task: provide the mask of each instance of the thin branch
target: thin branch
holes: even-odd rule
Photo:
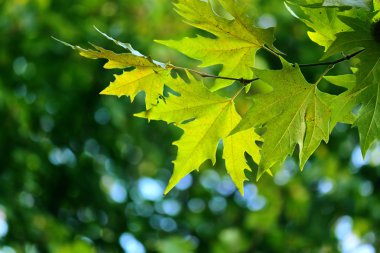
[[[298,65],[300,68],[307,67],[324,66],[335,65],[341,62],[347,61],[361,53],[366,49],[362,49],[358,51],[334,61],[318,63],[306,64],[300,64]],[[292,64],[294,68],[296,65],[296,64]]]
[[[237,78],[221,76],[218,76],[210,74],[196,70],[188,68],[176,66],[171,64],[166,65],[170,68],[179,70],[183,70],[191,72],[200,76],[204,78],[210,78],[228,80],[234,81],[238,81],[243,84],[247,85],[255,81],[259,80],[259,78],[246,79],[244,78]],[[343,57],[334,61],[318,63],[306,64],[299,64],[298,66],[301,68],[307,67],[324,66],[329,66],[328,71],[332,69],[335,65],[342,62],[347,61],[361,53],[366,49],[362,49],[349,55]],[[291,64],[294,68],[297,64]]]
[[[222,76],[218,76],[210,74],[196,70],[183,67],[181,67],[169,64],[168,67],[179,70],[185,70],[196,74],[202,77],[206,78],[210,78],[227,80],[238,81],[245,85],[253,82],[259,80],[259,78],[248,79],[240,78],[235,78]]]

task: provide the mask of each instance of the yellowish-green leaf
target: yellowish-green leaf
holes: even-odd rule
[[[254,64],[255,55],[259,47],[255,46],[248,42],[229,38],[222,38],[212,39],[199,36],[195,38],[185,38],[179,41],[175,41],[171,40],[167,41],[156,41],[167,46],[175,49],[192,58],[202,61],[202,64],[198,67],[206,67],[218,64],[223,64],[223,68],[219,74],[221,76],[237,78],[244,78],[249,79],[253,78],[253,73],[252,68]],[[214,90],[225,87],[227,85],[231,84],[231,81],[225,80],[217,79],[213,89]]]
[[[240,4],[241,1],[225,0],[214,1],[212,5],[207,1],[191,0],[180,0],[175,5],[178,13],[191,25],[209,32],[217,36],[217,39],[213,39],[201,37],[191,38],[186,38],[180,41],[157,41],[160,43],[176,49],[190,57],[202,61],[202,67],[221,64],[223,68],[220,75],[229,77],[250,79],[254,76],[251,68],[254,68],[255,54],[261,47],[273,52],[277,50],[273,46],[274,37],[273,34],[274,28],[264,29],[254,27],[251,21],[246,20]],[[231,84],[231,81],[217,79],[213,91],[225,87]],[[212,6],[218,5],[218,13],[221,13],[220,8],[224,6],[224,11],[222,15],[215,14]],[[226,17],[226,10],[231,15]]]
[[[256,70],[257,76],[263,81],[268,83],[273,87],[273,91],[269,93],[254,96],[254,103],[237,127],[234,129],[233,133],[254,127],[258,128],[263,127],[266,131],[263,136],[264,142],[261,153],[261,158],[259,166],[259,176],[275,165],[284,161],[287,156],[293,153],[296,145],[299,146],[300,167],[302,168],[310,156],[316,149],[323,139],[326,143],[329,138],[329,123],[331,115],[331,110],[330,106],[333,96],[323,93],[317,89],[317,85],[308,83],[304,78],[298,66],[294,67],[283,60],[283,69],[274,71],[270,70]]]
[[[143,55],[139,52],[132,48],[130,44],[120,42],[103,33],[98,30],[101,34],[118,45],[129,51],[129,53],[125,53],[119,54],[95,45],[92,45],[95,50],[91,49],[84,49],[78,46],[74,46],[62,41],[59,41],[79,52],[79,54],[87,58],[94,59],[105,59],[109,61],[103,67],[107,69],[125,69],[133,67],[133,70],[124,71],[121,75],[115,75],[115,80],[106,88],[100,94],[122,96],[129,96],[132,102],[136,95],[141,92],[145,92],[145,101],[147,109],[151,108],[157,101],[158,97],[162,95],[164,86],[167,81],[171,79],[170,73],[171,69],[167,67],[167,65],[153,60],[149,57]]]
[[[231,38],[249,42],[259,47],[266,45],[271,47],[274,41],[273,34],[274,28],[267,29],[263,29],[255,27],[242,17],[234,17],[232,21],[215,15],[210,5],[207,1],[193,0],[180,0],[175,5],[177,11],[181,16],[185,18],[186,22],[193,26],[209,32],[219,37]],[[229,11],[233,16],[233,11],[237,13],[243,13],[239,10],[239,1],[231,0],[219,1],[223,3],[225,7],[227,3],[230,5]]]
[[[135,115],[137,116],[155,120],[162,120],[171,123],[179,124],[183,122],[194,118],[198,118],[205,114],[205,112],[219,106],[230,102],[230,100],[209,91],[203,84],[203,83],[193,78],[190,79],[191,83],[189,84],[180,78],[170,80],[167,84],[171,89],[180,94],[180,96],[177,96],[170,94],[164,103],[160,103],[149,110]]]
[[[258,165],[260,161],[260,154],[258,146],[255,143],[255,141],[261,140],[261,137],[255,133],[253,129],[248,129],[227,137],[223,139],[223,157],[225,161],[227,171],[242,195],[244,195],[244,187],[243,183],[247,179],[243,169],[251,170],[247,164],[245,156],[246,151],[253,159]],[[234,127],[238,122],[234,123]]]
[[[191,172],[198,169],[205,161],[210,159],[214,165],[217,158],[215,157],[216,151],[219,141],[224,137],[228,135],[228,130],[233,130],[226,127],[232,121],[237,121],[238,116],[232,103],[227,100],[225,103],[219,104],[207,110],[198,118],[188,123],[178,125],[184,132],[181,138],[172,144],[178,146],[178,151],[176,159],[174,162],[174,171],[172,176],[165,191],[167,193],[184,177]],[[243,170],[246,168],[240,168]]]
[[[240,116],[236,111],[233,101],[229,98],[225,98],[211,92],[200,82],[192,78],[189,84],[185,83],[182,79],[178,78],[167,83],[169,87],[180,94],[179,96],[171,95],[165,99],[166,103],[160,103],[143,113],[137,114],[137,116],[147,118],[151,120],[163,120],[169,123],[174,123],[180,128],[184,130],[184,133],[180,139],[174,143],[178,148],[177,158],[174,162],[174,171],[165,192],[167,193],[184,177],[193,171],[198,169],[206,160],[210,160],[215,164],[215,155],[218,144],[222,139],[225,144],[225,151],[226,167],[238,188],[243,194],[243,183],[246,179],[244,175],[244,170],[249,168],[245,161],[244,154],[246,152],[252,156],[256,162],[259,160],[259,151],[254,142],[259,139],[257,135],[249,131],[232,136],[228,136],[231,131],[237,124],[240,120]],[[233,152],[234,157],[230,157]],[[246,146],[250,142],[252,143]]]
[[[132,102],[139,92],[144,91],[147,110],[157,103],[157,98],[163,93],[163,89],[164,85],[167,81],[171,79],[170,73],[170,69],[163,69],[159,67],[140,67],[142,68],[137,68],[131,71],[127,71],[120,75],[115,75],[115,80],[106,88],[100,94],[107,95],[112,95],[121,96],[125,95],[130,97]]]
[[[129,96],[132,102],[139,92],[145,92],[145,96],[146,108],[149,109],[152,105],[157,103],[157,99],[163,92],[163,88],[166,81],[171,78],[170,75],[170,69],[165,67],[165,68],[156,64],[147,57],[141,56],[137,56],[131,53],[117,54],[113,52],[94,45],[97,50],[88,50],[77,47],[76,48],[82,56],[94,59],[103,58],[108,60],[104,67],[107,68],[119,68],[124,69],[132,66],[136,68],[131,71],[125,71],[120,75],[115,75],[115,80],[106,88],[100,93],[106,95]]]
[[[80,47],[74,47],[79,51],[80,55],[90,59],[107,59],[108,61],[104,66],[104,68],[109,69],[124,69],[130,67],[157,67],[152,61],[145,57],[136,56],[136,55],[129,53],[118,54],[111,51],[95,45],[92,46],[97,50],[84,49]]]

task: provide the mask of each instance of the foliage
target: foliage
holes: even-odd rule
[[[254,173],[245,171],[245,176],[252,181],[244,184],[245,197],[236,190],[229,176],[224,173],[225,168],[221,146],[217,150],[215,167],[206,161],[201,168],[202,173],[191,173],[163,198],[164,188],[170,177],[177,148],[170,145],[182,135],[182,129],[156,120],[147,125],[145,119],[129,117],[145,109],[145,98],[142,91],[136,96],[132,105],[127,97],[98,96],[97,94],[112,77],[111,71],[104,72],[100,61],[85,61],[52,39],[51,35],[83,46],[88,40],[117,52],[126,52],[98,33],[93,25],[115,38],[130,42],[136,49],[153,58],[191,68],[200,63],[151,41],[155,38],[167,40],[199,35],[208,38],[216,37],[182,23],[168,0],[84,0],[80,1],[18,0],[13,1],[0,1],[0,27],[3,36],[0,42],[0,158],[0,252],[108,252],[163,252],[167,253],[190,252],[220,253],[225,252],[375,252],[380,245],[379,160],[379,145],[370,148],[365,159],[361,158],[356,129],[339,123],[332,132],[328,145],[323,142],[306,164],[303,173],[297,173],[296,157],[289,157],[281,167],[273,171],[273,178],[263,176],[259,182],[253,181],[257,171],[250,157],[246,156]],[[284,58],[290,62],[308,63],[320,58],[325,48],[311,42],[307,35],[307,26],[295,19],[278,0],[250,0],[245,10],[250,13],[259,27],[277,24],[275,46],[287,54]],[[339,76],[344,73],[350,73],[348,61],[337,65],[319,85],[320,90],[336,95],[356,85],[351,75]],[[253,94],[271,92],[271,87],[261,81],[255,81],[246,95],[239,95],[235,100],[235,107],[241,116],[251,107]],[[259,50],[255,57],[256,68],[281,70],[280,62],[267,51]],[[301,69],[308,83],[316,83],[325,66]],[[232,97],[243,85],[237,83],[216,92],[220,97]],[[215,76],[222,66],[204,68]],[[206,77],[204,82],[208,88],[212,88],[212,79]],[[225,15],[216,5],[215,9],[220,16]],[[122,70],[114,69],[115,74],[122,74]],[[305,18],[291,6],[300,18]],[[172,92],[171,99],[179,94]],[[161,96],[160,105],[165,103]]]
[[[308,83],[303,76],[300,67],[310,67],[310,65],[291,64],[284,59],[281,52],[274,47],[274,28],[263,29],[251,25],[251,21],[245,11],[248,1],[216,0],[210,1],[188,0],[180,0],[175,3],[175,10],[184,18],[185,22],[208,33],[208,37],[199,36],[178,41],[157,41],[160,43],[176,49],[186,55],[202,62],[200,66],[223,65],[217,77],[202,72],[173,65],[160,63],[134,50],[130,45],[119,42],[104,34],[108,38],[130,51],[126,54],[117,54],[94,45],[96,51],[68,45],[79,51],[81,55],[90,58],[104,58],[109,60],[104,68],[123,68],[134,67],[134,69],[117,76],[110,86],[105,89],[101,94],[130,96],[132,101],[138,92],[145,91],[147,112],[137,115],[152,120],[161,120],[172,123],[184,130],[184,135],[174,144],[179,147],[177,157],[174,163],[174,171],[165,193],[171,190],[181,179],[194,170],[198,169],[209,158],[215,165],[215,153],[219,142],[223,141],[226,168],[241,193],[243,193],[244,171],[248,166],[245,160],[245,152],[258,164],[258,177],[278,167],[298,148],[300,168],[304,167],[307,161],[323,140],[327,143],[330,135],[337,123],[348,123],[359,128],[362,151],[365,156],[369,148],[380,136],[380,93],[378,67],[379,60],[377,34],[378,26],[374,26],[377,7],[373,3],[366,1],[352,3],[348,1],[288,1],[289,5],[294,7],[306,17],[300,19],[314,31],[308,33],[311,40],[325,48],[324,59],[343,52],[352,54],[336,61],[311,65],[329,65],[318,81],[312,84]],[[338,63],[352,58],[353,64],[356,83],[347,91],[336,96],[320,90],[318,86],[323,77]],[[234,106],[234,101],[245,88],[247,93],[257,79],[266,83],[273,89],[268,93],[252,95],[252,106],[241,119]],[[267,51],[279,59],[284,67],[280,70],[261,70],[255,67],[255,57],[259,49]],[[235,80],[243,87],[228,99],[218,96],[216,90],[231,86]],[[206,88],[202,83],[192,78],[191,73],[204,78],[213,76],[216,80],[211,89]],[[335,78],[335,84],[344,87],[347,75]],[[185,77],[174,77],[179,70],[187,70]],[[177,95],[163,94],[165,85]],[[354,108],[361,105],[358,115],[353,115]],[[260,136],[252,132],[253,127]],[[186,79],[191,83],[186,85]]]

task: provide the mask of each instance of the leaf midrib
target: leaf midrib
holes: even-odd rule
[[[310,90],[305,97],[301,104],[294,114],[294,115],[291,120],[281,137],[273,149],[271,149],[271,151],[276,150],[278,146],[282,140],[285,136],[286,133],[289,132],[290,125],[291,125],[298,114],[298,113],[302,108],[306,101],[309,99],[310,93],[312,93],[313,89],[310,89]]]
[[[192,157],[193,155],[198,149],[197,149],[201,144],[203,140],[207,135],[216,123],[219,118],[226,108],[230,103],[230,101],[227,101],[225,106],[221,108],[220,112],[218,114],[215,118],[213,122],[212,123],[204,133],[198,141],[190,153],[189,157]],[[183,166],[186,168],[187,168],[187,164],[189,163],[190,159],[187,159]],[[223,137],[222,135],[221,139]]]
[[[375,98],[375,107],[373,112],[373,117],[371,117],[371,121],[369,125],[368,130],[365,137],[365,143],[367,144],[369,133],[375,118],[375,115],[377,110],[378,102],[380,95],[380,88],[378,83],[377,86],[377,93],[376,95],[372,97],[370,101],[374,98]]]

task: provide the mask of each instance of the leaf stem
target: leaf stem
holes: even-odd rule
[[[245,88],[245,86],[242,87],[232,96],[231,101],[233,101],[237,98],[235,97],[239,97],[238,96]]]
[[[275,56],[278,57],[281,55],[285,55],[282,53],[278,53],[274,51],[274,50],[269,47],[265,45],[261,48],[263,49]]]
[[[335,67],[335,64],[330,64],[321,75],[315,84],[316,87],[319,83],[320,83],[323,78],[329,71]]]

